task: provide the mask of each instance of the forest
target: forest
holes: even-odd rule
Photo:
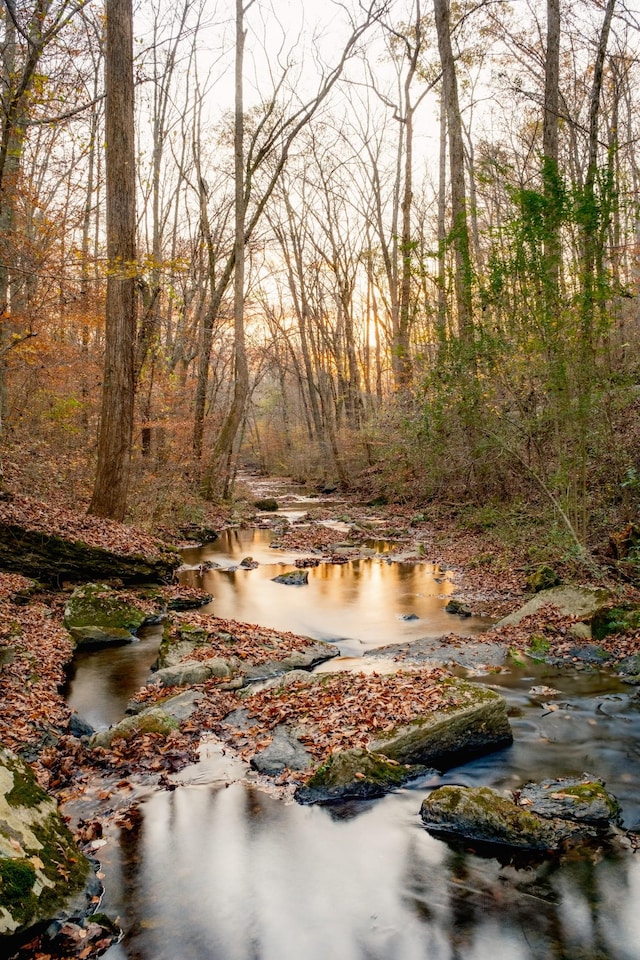
[[[473,2],[370,0],[322,7],[279,0],[218,4],[201,0],[150,0],[132,7],[131,0],[3,0],[0,171],[0,403],[2,484],[105,516],[157,523],[170,514],[187,523],[233,492],[238,472],[245,469],[358,491],[367,498],[402,503],[437,503],[467,512],[473,524],[522,526],[532,516],[561,547],[579,557],[612,526],[632,520],[640,491],[638,452],[638,249],[640,182],[638,151],[638,14],[619,0]]]

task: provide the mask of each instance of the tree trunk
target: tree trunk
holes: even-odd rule
[[[243,58],[245,37],[243,0],[236,0],[235,114],[234,137],[235,211],[234,304],[234,345],[235,379],[232,403],[214,446],[202,483],[202,492],[206,499],[211,499],[216,490],[228,491],[233,444],[244,415],[246,401],[249,391],[249,374],[246,351],[244,316],[245,250],[245,223],[246,205],[244,165],[244,109],[243,86]]]
[[[133,49],[132,0],[106,0],[106,51],[105,56],[106,122],[106,199],[108,276],[107,281],[104,376],[96,480],[89,513],[122,520],[126,510],[133,425],[134,397],[134,356],[136,332],[135,286],[136,254]]]

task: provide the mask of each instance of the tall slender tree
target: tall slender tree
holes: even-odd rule
[[[105,118],[106,140],[106,212],[108,273],[107,282],[104,373],[95,485],[89,510],[91,514],[122,520],[126,510],[132,438],[135,384],[134,361],[136,330],[136,253],[133,43],[132,0],[106,0],[106,37],[105,70],[106,109]]]

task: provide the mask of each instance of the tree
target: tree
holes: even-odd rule
[[[133,44],[132,0],[106,0],[106,37],[105,70],[106,108],[105,118],[106,140],[106,214],[108,271],[106,310],[104,375],[95,485],[89,510],[91,514],[123,520],[126,508],[132,438],[135,384],[134,363],[136,332],[136,251]]]

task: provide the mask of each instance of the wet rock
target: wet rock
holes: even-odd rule
[[[472,616],[472,611],[469,606],[461,601],[452,598],[445,607],[445,611],[448,613],[466,618]]]
[[[456,786],[444,786],[433,791],[422,803],[420,813],[422,819],[429,832],[455,839],[510,848],[520,851],[543,853],[555,850],[576,832],[575,825],[565,824],[561,825],[555,824],[523,808],[518,807],[512,800],[487,787],[471,788]]]
[[[303,585],[308,583],[308,571],[304,570],[297,570],[293,572],[284,573],[272,578],[272,582],[288,585]]]
[[[92,725],[80,715],[74,712],[70,718],[68,728],[71,735],[79,739],[83,737],[90,737],[96,732]]]
[[[257,510],[265,512],[273,512],[278,511],[279,507],[277,500],[273,498],[264,498],[255,501],[254,505]]]
[[[275,730],[271,744],[253,756],[250,762],[251,766],[260,773],[273,776],[282,773],[284,769],[297,770],[305,770],[313,764],[313,757],[295,735],[294,731],[283,725],[279,725]]]
[[[15,935],[55,919],[81,915],[87,912],[91,898],[100,892],[100,885],[90,863],[79,850],[58,811],[56,803],[39,787],[29,767],[22,760],[0,747],[0,936]]]
[[[259,565],[258,561],[255,561],[252,556],[248,556],[243,559],[240,563],[240,568],[249,570],[256,569]]]
[[[618,820],[620,809],[617,799],[606,790],[603,781],[587,776],[580,778],[570,778],[549,780],[525,785],[517,796],[517,803],[531,812],[548,819],[561,819],[597,825],[605,825]]]
[[[174,597],[167,602],[167,610],[177,612],[181,612],[198,609],[210,603],[213,599],[213,595],[208,593],[201,593],[196,596],[192,596]]]
[[[154,707],[143,711],[135,716],[127,717],[107,730],[97,733],[91,738],[89,745],[91,749],[102,747],[106,748],[110,747],[114,740],[121,739],[128,740],[139,734],[157,733],[166,736],[178,728],[178,722],[161,709]]]
[[[204,695],[203,691],[192,690],[188,690],[173,697],[168,698],[157,705],[162,711],[170,717],[179,722],[189,719],[198,707],[199,702],[203,699]]]
[[[494,627],[499,627],[519,624],[522,619],[536,612],[546,605],[554,605],[563,615],[585,618],[590,617],[611,597],[607,589],[584,586],[571,586],[567,585],[541,591],[521,608],[498,622]]]
[[[352,799],[365,800],[380,797],[410,780],[429,771],[421,766],[410,766],[391,761],[387,758],[362,749],[351,749],[333,753],[306,783],[297,788],[295,796],[298,801],[305,804],[320,803],[328,803]]]
[[[201,660],[188,660],[156,671],[150,678],[149,682],[164,687],[190,685],[202,683],[214,677],[221,678],[232,678],[237,671],[237,665],[234,661],[230,661],[217,657]]]
[[[402,614],[400,617],[401,620],[406,621],[414,621],[419,619],[419,616],[414,613],[410,613],[408,614]]]
[[[526,582],[527,590],[534,593],[553,588],[560,585],[562,581],[558,574],[549,566],[545,564],[541,564],[527,577]]]
[[[147,614],[139,608],[121,599],[118,592],[103,584],[87,583],[74,590],[66,605],[64,615],[64,625],[79,646],[92,646],[112,643],[119,644],[130,642],[134,634],[147,619]]]
[[[369,742],[369,750],[401,763],[432,765],[442,769],[468,758],[492,751],[511,744],[513,737],[507,715],[505,699],[486,687],[455,678],[449,678],[443,682],[462,703],[454,706],[446,704],[432,712],[416,718],[412,723],[397,727],[384,736]]]

